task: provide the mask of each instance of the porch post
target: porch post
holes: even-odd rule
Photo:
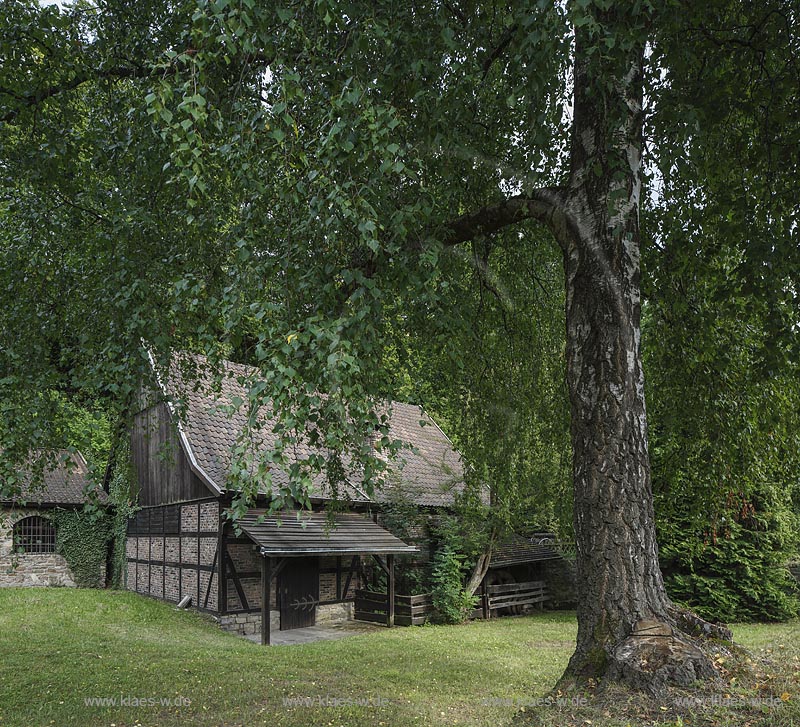
[[[271,556],[264,555],[262,560],[261,585],[261,645],[270,645],[271,641],[270,604],[270,596],[272,576],[272,560]]]
[[[395,557],[392,553],[387,556],[388,574],[388,592],[387,596],[388,600],[387,617],[387,626],[390,627],[394,626],[395,618],[395,580],[394,563]]]

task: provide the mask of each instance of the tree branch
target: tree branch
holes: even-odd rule
[[[93,80],[115,78],[130,78],[140,75],[148,75],[147,69],[127,66],[117,66],[106,69],[86,71],[78,74],[68,80],[42,88],[24,93],[16,93],[9,89],[0,88],[0,94],[10,96],[18,101],[22,107],[33,107],[54,96],[73,90],[86,83]],[[0,121],[5,122],[13,121],[20,112],[21,108],[13,108],[1,117]]]
[[[135,61],[120,58],[126,65],[120,64],[106,68],[84,70],[70,78],[46,87],[21,93],[17,93],[11,89],[0,87],[0,95],[5,95],[15,99],[20,107],[9,109],[4,115],[0,116],[0,122],[12,122],[19,114],[22,108],[34,107],[50,98],[73,90],[88,82],[106,79],[146,78],[155,74],[162,74],[166,71],[162,64],[148,65],[137,65]],[[267,56],[261,52],[247,56],[247,63],[255,62],[268,66],[275,62],[275,55]],[[184,54],[195,53],[193,49],[187,49]]]
[[[525,220],[534,219],[546,224],[554,231],[559,242],[565,238],[562,233],[565,220],[564,191],[559,188],[541,188],[524,195],[519,195],[461,216],[445,225],[446,234],[443,241],[446,246],[458,245],[480,236],[493,234],[503,228]]]
[[[505,51],[510,44],[519,26],[515,23],[505,30],[497,45],[487,56],[483,62],[482,67],[484,81],[492,65]]]

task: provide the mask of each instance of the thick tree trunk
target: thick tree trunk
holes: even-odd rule
[[[570,395],[574,490],[574,524],[577,543],[578,640],[565,676],[622,679],[653,692],[670,682],[685,684],[715,675],[711,662],[688,634],[730,638],[730,632],[675,609],[666,594],[659,565],[653,509],[641,351],[640,248],[639,209],[641,182],[643,67],[648,21],[646,5],[639,11],[617,3],[604,11],[591,2],[584,10],[594,15],[581,19],[575,34],[574,98],[570,174],[567,186],[536,189],[462,216],[451,223],[445,243],[454,245],[526,219],[537,219],[551,228],[564,251],[567,301],[567,376]]]
[[[579,638],[567,672],[572,675],[628,679],[648,689],[657,689],[669,680],[684,683],[713,674],[710,663],[696,646],[679,635],[660,573],[652,500],[640,331],[639,193],[641,185],[642,90],[641,85],[644,40],[633,50],[612,58],[583,52],[588,40],[578,33],[576,48],[575,95],[571,176],[565,204],[567,224],[559,236],[565,256],[567,303],[567,373],[570,396],[574,489],[574,523],[577,546],[578,609]],[[624,21],[609,16],[600,19],[610,33],[618,32]],[[595,79],[608,78],[610,67],[616,84],[602,86]]]

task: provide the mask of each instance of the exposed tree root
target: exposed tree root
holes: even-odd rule
[[[646,618],[637,622],[626,636],[618,642],[605,645],[599,658],[596,654],[582,660],[574,656],[564,677],[593,678],[603,685],[621,683],[657,698],[668,686],[687,687],[699,682],[712,682],[719,676],[713,664],[717,649],[726,644],[733,646],[731,630],[725,626],[708,622],[686,609],[670,606],[664,619]]]
[[[595,678],[566,674],[546,699],[519,712],[511,724],[529,727],[643,727],[653,725],[712,727],[796,727],[800,722],[800,674],[798,657],[782,665],[774,659],[771,649],[756,655],[733,642],[728,627],[707,622],[688,611],[675,609],[670,615],[675,624],[652,620],[640,621],[629,636],[616,645],[608,658],[603,677]]]
[[[620,681],[655,696],[661,694],[668,685],[689,686],[697,681],[714,679],[717,675],[711,659],[704,651],[699,644],[668,624],[653,620],[642,620],[637,623],[632,633],[615,647],[607,662],[606,678],[611,681]]]
[[[669,610],[670,616],[674,619],[677,626],[682,632],[691,636],[710,638],[732,642],[733,640],[733,633],[728,627],[722,624],[716,624],[706,621],[687,609],[673,605]]]

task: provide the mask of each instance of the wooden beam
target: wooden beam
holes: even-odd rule
[[[271,645],[270,599],[270,594],[272,578],[272,558],[269,556],[262,556],[261,602],[261,645]]]
[[[388,572],[388,590],[387,627],[394,627],[395,615],[395,573],[394,568],[395,560],[395,556],[391,554],[387,556]]]
[[[356,572],[356,568],[361,566],[360,556],[354,556],[351,560],[350,568],[342,591],[341,598],[342,601],[346,600],[354,573]]]
[[[196,603],[200,605],[201,589],[201,557],[202,559],[201,550],[200,524],[201,512],[201,505],[198,501],[197,506],[197,525],[198,531],[196,539],[197,545],[197,571],[196,575],[197,585],[197,599]]]
[[[226,551],[225,555],[226,567],[229,571],[238,595],[241,607],[244,609],[248,609],[249,605],[234,564],[229,552]]]
[[[164,526],[166,514],[166,508],[162,507],[161,509],[162,519],[162,555],[163,559],[162,568],[162,584],[161,597],[166,600],[166,540],[167,536],[164,534],[165,528]]]
[[[225,523],[223,517],[223,506],[220,502],[219,517],[219,525],[218,546],[220,557],[219,557],[218,590],[218,610],[220,614],[226,614],[228,610],[227,573],[226,569],[225,556],[227,552],[227,537],[225,533]]]
[[[183,570],[182,545],[184,539],[181,528],[183,523],[182,514],[182,508],[178,506],[178,554],[178,561],[181,565],[178,569],[178,601],[182,600],[183,596],[182,588],[183,580]]]
[[[210,595],[212,587],[214,570],[216,569],[217,560],[218,556],[218,550],[215,549],[213,560],[204,602],[202,607],[207,608]]]
[[[148,560],[149,562],[152,558],[152,509],[148,514],[148,530],[147,534],[148,542]],[[150,594],[152,591],[151,583],[152,577],[152,564],[148,562],[148,571],[147,569],[148,579],[147,593]]]
[[[373,554],[373,558],[388,577],[389,575],[389,567],[386,561],[383,560],[380,555]],[[391,557],[393,556],[388,556]]]

